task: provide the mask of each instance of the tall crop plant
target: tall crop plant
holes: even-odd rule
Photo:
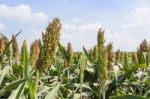
[[[45,68],[46,68],[50,67],[51,63],[52,63],[55,52],[59,43],[60,38],[60,34],[61,24],[59,19],[57,18],[55,18],[51,24],[50,22],[46,29],[46,32],[42,34],[43,43],[40,47],[40,51],[39,58],[36,65],[38,70],[41,72],[45,70]]]
[[[100,90],[99,88],[100,93],[100,97],[99,98],[101,99],[105,99],[105,91],[106,83],[108,79],[108,69],[107,71],[108,67],[107,69],[108,65],[108,55],[107,57],[108,53],[107,55],[107,50],[105,46],[105,44],[104,31],[101,29],[99,29],[98,34],[97,40],[98,46],[97,44],[98,48],[98,56],[97,63],[98,67],[99,81],[99,86]],[[102,98],[101,96],[102,94]]]

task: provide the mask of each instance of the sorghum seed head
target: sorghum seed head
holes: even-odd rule
[[[147,52],[148,50],[148,44],[146,39],[144,39],[140,45],[140,50],[143,52]]]
[[[4,47],[5,49],[4,39],[2,38],[0,38],[0,56],[3,55]]]
[[[42,33],[43,43],[43,45],[41,45],[40,50],[40,52],[38,60],[36,64],[37,69],[40,71],[42,71],[46,68],[50,67],[51,64],[53,60],[53,56],[54,56],[56,50],[59,43],[60,38],[60,34],[61,24],[58,18],[55,18],[52,23],[49,23],[46,29],[45,33]]]
[[[24,40],[21,48],[21,62],[24,63],[23,60],[25,55],[23,55],[27,52],[25,52],[27,49],[27,45],[26,40]]]
[[[19,53],[18,47],[18,43],[16,38],[13,34],[12,36],[12,43],[13,55],[14,58],[17,58]]]
[[[32,44],[30,50],[30,62],[32,67],[34,68],[36,64],[36,62],[39,56],[40,50],[40,41],[39,40],[35,40]]]
[[[104,29],[103,31],[101,27],[98,31],[98,37],[97,38],[98,42],[97,40],[98,44],[99,45],[104,44],[105,43],[104,34]]]
[[[71,43],[69,42],[67,46],[67,60],[69,64],[72,57],[73,53],[73,52]]]
[[[108,57],[107,48],[106,48],[104,43],[105,43],[104,33],[105,32],[100,29],[98,32],[98,38],[97,36],[98,41],[97,39],[98,43],[97,41],[98,45],[98,56],[97,60],[98,70],[99,77],[100,83],[99,81],[100,88],[104,88],[106,84],[106,82],[108,78],[108,67],[107,69],[108,65]]]
[[[93,56],[94,60],[97,60],[97,56],[98,50],[97,46],[94,46],[93,50],[92,54],[93,52]]]
[[[114,61],[114,56],[112,51],[113,49],[112,43],[110,43],[107,45],[108,55],[108,71],[112,70],[112,64]]]

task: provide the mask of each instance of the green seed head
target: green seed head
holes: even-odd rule
[[[98,37],[97,38],[98,46],[104,46],[105,41],[104,36],[104,29],[103,31],[101,27],[98,31]]]
[[[112,43],[110,43],[107,45],[108,55],[108,69],[109,71],[112,70],[112,64],[114,61],[114,56],[112,51],[113,49]]]
[[[97,60],[97,56],[98,50],[97,46],[94,46],[92,54],[93,54],[94,61],[95,60]]]
[[[25,55],[24,56],[26,49],[27,51],[27,44],[25,39],[23,42],[23,44],[21,48],[21,61],[23,64],[23,59]]]
[[[106,82],[108,78],[108,67],[107,69],[108,65],[108,56],[107,49],[104,44],[105,43],[104,32],[104,30],[103,32],[101,28],[98,32],[98,38],[97,36],[98,41],[97,39],[98,43],[97,41],[98,45],[98,58],[97,59],[98,71],[100,83],[98,84],[100,84],[100,88],[104,88],[106,84]]]
[[[112,50],[113,50],[112,42],[111,44],[110,42],[107,46],[108,52],[108,61],[110,62],[114,62],[114,58]]]

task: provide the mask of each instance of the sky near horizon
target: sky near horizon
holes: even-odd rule
[[[135,51],[140,42],[144,39],[150,40],[150,0],[0,0],[0,32],[7,36],[11,38],[12,34],[22,30],[22,33],[18,37],[19,45],[20,47],[24,39],[26,39],[29,45],[36,39],[40,38],[42,32],[46,28],[48,23],[52,21],[54,17],[59,17],[61,21],[62,25],[61,36],[61,42],[65,47],[69,41],[71,42],[74,50],[82,50],[83,45],[88,49],[95,45],[97,41],[97,32],[99,28],[105,29],[105,33],[106,43],[113,42],[114,50],[118,49],[131,51]]]

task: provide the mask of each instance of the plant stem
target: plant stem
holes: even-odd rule
[[[39,71],[37,69],[36,71],[36,75],[35,82],[34,86],[35,84],[34,89],[35,94],[36,93],[38,86],[39,75]]]

